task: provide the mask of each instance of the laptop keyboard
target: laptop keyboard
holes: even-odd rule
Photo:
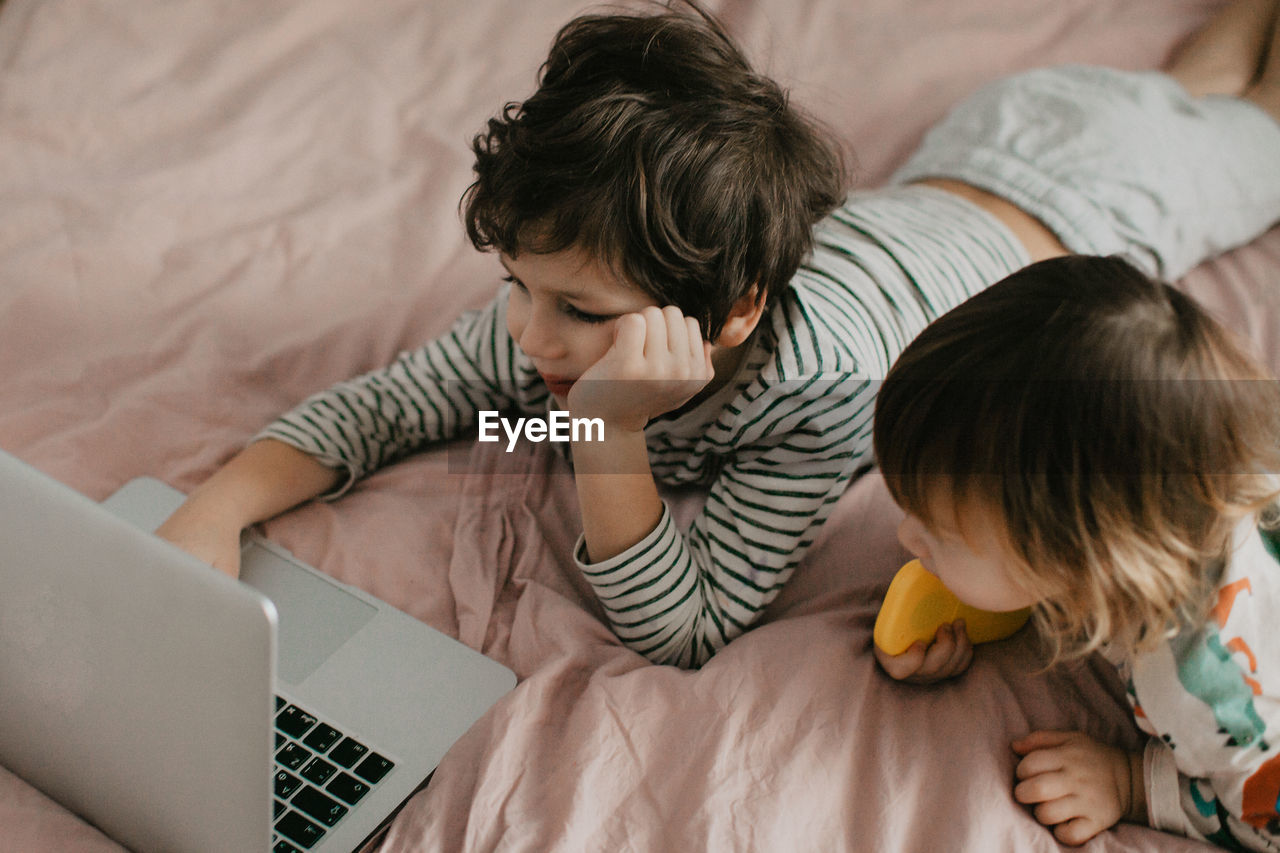
[[[331,725],[277,695],[275,726],[274,820],[273,853],[294,853],[311,848],[377,785],[395,767],[393,762]]]

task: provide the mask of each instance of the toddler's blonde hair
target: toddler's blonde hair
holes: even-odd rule
[[[1014,580],[1040,599],[1033,614],[1057,661],[1113,644],[1131,653],[1144,651],[1184,625],[1202,623],[1238,526],[1246,518],[1274,525],[1280,482],[1280,386],[1231,336],[1188,296],[1145,275],[1121,258],[1070,256],[1033,263],[936,320],[903,353],[888,374],[878,396],[874,437],[877,457],[894,498],[904,509],[927,520],[940,493],[956,507],[979,506],[1005,522]]]

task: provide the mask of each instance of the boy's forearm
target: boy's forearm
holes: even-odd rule
[[[574,470],[581,511],[585,544],[591,563],[607,560],[629,549],[654,530],[662,518],[663,507],[649,464],[644,433],[612,429],[606,425],[604,441],[578,441],[573,444]]]
[[[249,445],[192,492],[187,502],[216,509],[226,519],[241,528],[273,517],[334,487],[341,476],[340,472],[321,463],[317,459],[282,442],[271,439],[262,439]]]

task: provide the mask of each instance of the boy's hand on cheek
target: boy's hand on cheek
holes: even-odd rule
[[[1038,731],[1012,743],[1013,750],[1023,757],[1016,767],[1018,782],[1013,791],[1016,801],[1035,805],[1034,814],[1038,821],[1053,828],[1054,835],[1064,844],[1079,845],[1123,819],[1145,821],[1145,803],[1140,756],[1101,743],[1080,732]]]
[[[704,388],[712,379],[711,345],[703,339],[697,322],[671,305],[661,309],[651,306],[638,313],[624,315],[616,320],[613,344],[603,357],[584,372],[569,392],[567,402],[570,412],[576,417],[600,418],[613,427],[636,432],[641,431],[650,419],[681,406]]]

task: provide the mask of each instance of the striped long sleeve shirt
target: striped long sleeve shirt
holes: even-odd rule
[[[893,359],[931,319],[1028,262],[1025,249],[1005,227],[983,211],[942,190],[915,185],[851,194],[844,205],[817,226],[815,252],[762,321],[735,376],[709,398],[688,410],[656,418],[645,429],[651,468],[658,483],[707,487],[705,506],[687,529],[680,530],[667,508],[656,528],[633,547],[606,561],[588,564],[581,538],[574,553],[578,567],[593,587],[616,635],[628,646],[655,662],[697,667],[752,625],[796,568],[852,476],[872,465],[871,430],[876,389]],[[380,466],[430,444],[474,430],[480,411],[517,409],[533,414],[546,411],[550,397],[539,375],[505,331],[505,292],[484,309],[466,314],[443,337],[401,355],[390,365],[312,396],[259,434],[286,442],[349,474],[335,494]]]

